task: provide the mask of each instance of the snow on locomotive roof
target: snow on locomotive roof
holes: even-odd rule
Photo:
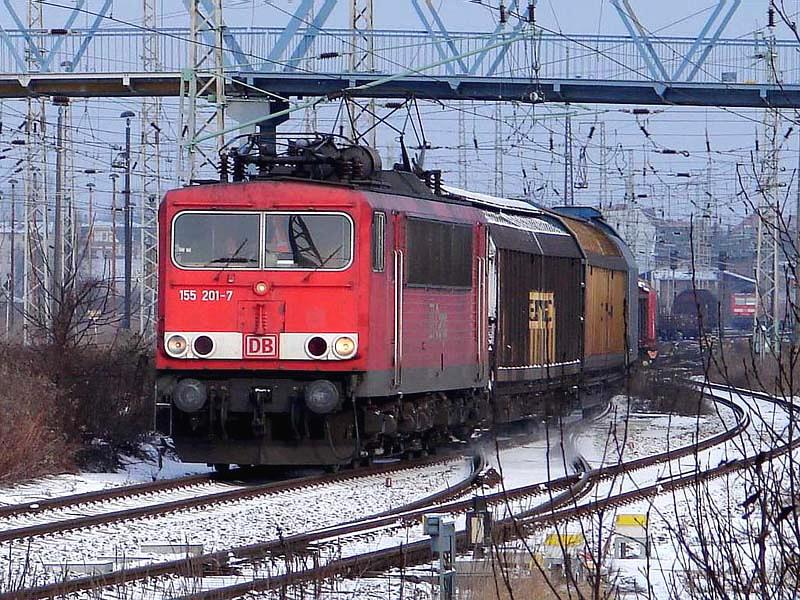
[[[556,235],[571,236],[568,232],[560,227],[555,223],[533,216],[521,215],[483,211],[485,216],[489,222],[497,225],[506,226],[537,233]]]
[[[477,192],[465,190],[455,187],[443,184],[441,187],[443,191],[470,201],[475,204],[489,208],[512,211],[541,215],[542,211],[536,207],[524,201],[502,198]]]
[[[542,210],[524,201],[502,198],[450,186],[442,185],[442,189],[448,193],[470,201],[474,204],[485,209],[492,209],[483,211],[487,219],[492,223],[503,226],[508,226],[536,233],[570,236],[569,232],[558,223],[553,221],[542,218],[545,214]]]

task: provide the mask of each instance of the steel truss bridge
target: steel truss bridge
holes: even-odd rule
[[[800,44],[795,40],[776,40],[778,82],[768,83],[761,62],[768,45],[763,38],[741,39],[672,37],[642,38],[629,36],[551,34],[524,25],[495,32],[373,30],[360,32],[356,42],[350,29],[324,29],[319,25],[290,28],[225,28],[223,58],[228,94],[258,95],[258,89],[283,96],[325,96],[345,92],[360,98],[414,97],[440,100],[529,101],[533,98],[555,102],[793,108],[800,108]],[[154,32],[135,28],[97,28],[83,29],[0,31],[0,98],[21,98],[45,95],[84,97],[179,96],[193,38],[189,28],[158,29],[157,71],[144,63],[145,47]],[[351,55],[366,46],[373,57],[370,71],[352,71]],[[40,61],[25,61],[33,44],[39,51]],[[208,45],[215,43],[209,31]]]

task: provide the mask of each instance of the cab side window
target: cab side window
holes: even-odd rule
[[[386,214],[380,210],[373,213],[372,228],[372,268],[374,272],[383,272],[385,269],[385,241],[386,219]]]

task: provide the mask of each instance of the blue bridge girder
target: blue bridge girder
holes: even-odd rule
[[[349,30],[296,28],[288,40],[285,28],[227,28],[226,69],[231,94],[258,95],[241,82],[280,96],[336,96],[353,87],[396,74],[410,73],[381,85],[352,92],[353,97],[399,98],[411,96],[438,100],[531,101],[533,92],[543,101],[589,103],[800,108],[800,45],[794,40],[777,41],[779,84],[762,82],[764,74],[757,57],[764,47],[763,40],[674,37],[653,37],[648,42],[667,73],[684,74],[674,81],[655,80],[636,41],[629,36],[536,34],[521,37],[518,30],[501,32],[373,31],[374,73],[349,73],[349,54],[354,48]],[[140,58],[147,33],[135,28],[94,28],[33,32],[0,30],[0,98],[21,98],[40,95],[58,95],[80,97],[179,96],[181,72],[187,65],[188,29],[179,28],[160,29],[160,73],[146,72]],[[36,70],[20,71],[20,59],[33,35],[46,55]],[[467,59],[440,64],[443,51],[451,56],[469,55]],[[505,47],[496,42],[515,39]],[[496,46],[487,52],[480,51],[488,45]],[[698,57],[687,65],[686,56]]]

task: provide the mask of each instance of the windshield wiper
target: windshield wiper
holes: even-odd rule
[[[312,270],[307,273],[303,280],[303,281],[307,281],[313,273],[314,273],[325,267],[330,260],[342,250],[343,245],[339,245],[335,250],[324,259]]]
[[[227,264],[230,263],[242,263],[257,262],[257,260],[251,257],[237,257],[234,256],[230,257],[222,257],[214,259],[207,264],[211,264],[223,262]]]
[[[206,266],[210,266],[215,263],[225,261],[225,263],[218,272],[214,278],[218,280],[223,271],[229,267],[237,259],[239,254],[249,239],[245,238],[235,251],[231,257],[223,257],[211,260]],[[238,262],[255,262],[253,258],[248,258]]]

